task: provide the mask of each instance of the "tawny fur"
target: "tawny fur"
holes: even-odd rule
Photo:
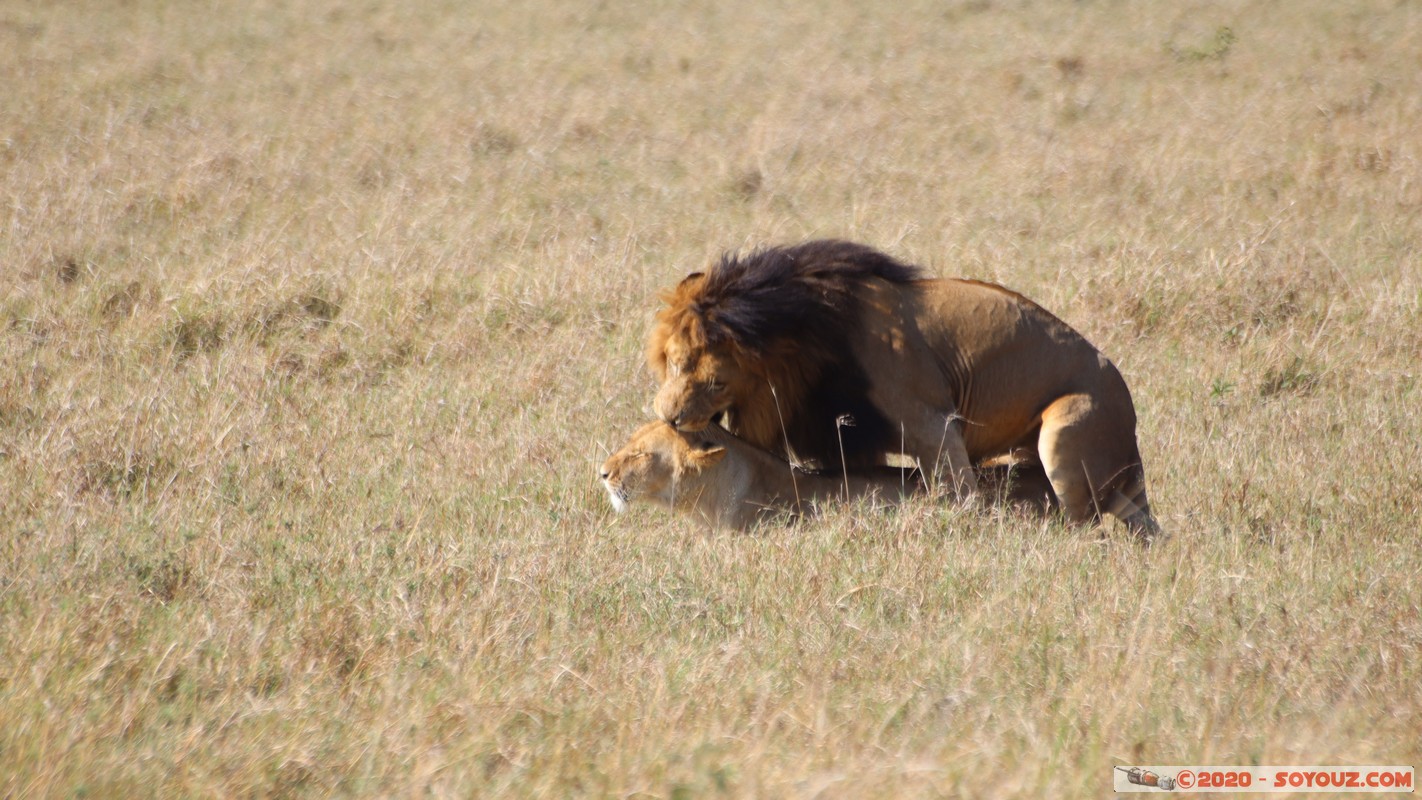
[[[600,475],[616,510],[623,511],[631,503],[644,501],[692,514],[714,527],[744,529],[766,520],[789,515],[803,515],[829,500],[855,500],[871,497],[886,504],[899,502],[904,494],[921,488],[917,476],[897,469],[879,469],[872,475],[812,475],[712,424],[697,432],[681,432],[661,420],[646,424],[634,433],[628,443],[603,464]]]
[[[917,270],[860,244],[818,241],[723,259],[707,273],[694,273],[661,296],[667,305],[657,316],[648,339],[648,364],[662,383],[653,403],[656,414],[684,431],[698,431],[716,420],[747,441],[787,459],[816,466],[864,468],[902,452],[967,496],[977,492],[976,465],[1013,453],[1027,453],[1041,466],[1066,517],[1078,521],[1096,520],[1104,511],[1118,517],[1136,534],[1148,540],[1160,530],[1150,512],[1135,431],[1136,415],[1128,388],[1115,365],[1070,326],[1021,295],[994,284],[958,279],[922,280]]]

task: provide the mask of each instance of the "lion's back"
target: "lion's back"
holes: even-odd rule
[[[1063,396],[1076,393],[1108,395],[1114,404],[1124,385],[1114,365],[1077,330],[1027,297],[996,284],[966,279],[941,279],[919,282],[912,291],[917,295],[912,305],[916,327],[921,332],[926,352],[896,367],[898,375],[931,361],[946,377],[957,413],[966,419],[964,437],[970,454],[990,453],[1011,445],[1031,430],[1045,406]],[[894,367],[886,367],[881,373],[888,380]]]

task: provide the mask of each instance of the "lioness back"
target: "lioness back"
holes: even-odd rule
[[[715,526],[745,528],[766,519],[784,515],[809,513],[817,505],[836,499],[876,497],[890,503],[919,486],[898,469],[881,469],[851,476],[810,474],[714,425],[697,432],[683,432],[660,420],[639,427],[627,444],[605,462],[600,473],[615,508],[620,511],[641,499],[680,511],[694,513]]]

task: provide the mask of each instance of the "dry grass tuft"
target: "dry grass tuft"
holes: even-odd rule
[[[517,6],[137,3],[119,5],[8,3],[0,16],[0,666],[0,795],[47,796],[1102,796],[1115,763],[1416,764],[1422,739],[1422,556],[1417,545],[1422,454],[1422,182],[1418,182],[1422,15],[1399,2],[1171,5],[944,3]],[[841,508],[811,525],[724,537],[652,510],[613,518],[593,469],[642,419],[653,387],[638,358],[657,290],[722,251],[816,236],[857,238],[941,273],[1002,281],[1058,312],[1119,362],[1137,401],[1152,501],[1173,543],[1144,553],[1127,537],[924,501],[893,511]]]

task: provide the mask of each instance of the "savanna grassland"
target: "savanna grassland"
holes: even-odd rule
[[[1153,3],[1055,1],[612,3],[0,1],[0,789],[6,797],[604,796],[609,797],[1104,797],[1114,764],[1417,764],[1422,753],[1422,151],[1422,5],[1407,0]],[[1173,540],[1144,550],[1112,523],[1097,531],[928,500],[897,510],[840,507],[809,523],[734,536],[646,507],[615,517],[594,477],[596,464],[644,419],[654,386],[639,352],[660,289],[724,251],[821,236],[859,239],[940,274],[1000,281],[1047,305],[1110,354],[1133,387],[1153,506]]]

